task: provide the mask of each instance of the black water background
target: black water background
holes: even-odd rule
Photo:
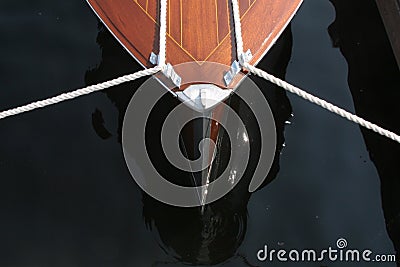
[[[96,94],[0,122],[0,200],[1,217],[0,226],[0,266],[150,266],[154,261],[170,262],[143,224],[141,193],[129,177],[116,136],[104,141],[93,132],[91,116],[96,107],[109,112],[104,113],[108,128],[117,129],[118,112],[103,94]],[[248,206],[248,225],[245,239],[238,253],[257,265],[255,254],[264,244],[277,248],[323,248],[334,245],[338,238],[345,237],[354,248],[368,248],[378,253],[393,253],[393,245],[386,231],[381,201],[379,176],[370,158],[360,128],[294,96],[288,95],[295,115],[285,130],[286,147],[280,159],[281,169],[276,179],[261,191],[251,196]],[[83,86],[85,72],[99,63],[101,52],[95,41],[97,34],[97,20],[84,1],[51,1],[21,2],[3,1],[0,5],[0,46],[2,53],[0,64],[0,105],[3,109],[57,94],[62,91]],[[339,49],[333,47],[327,29],[335,18],[335,10],[329,1],[310,1],[305,2],[292,24],[293,38],[293,52],[287,71],[287,80],[350,110],[354,110],[352,96],[348,84],[348,65]],[[232,266],[241,266],[244,262],[238,257],[231,260]],[[361,266],[356,263],[345,266]]]

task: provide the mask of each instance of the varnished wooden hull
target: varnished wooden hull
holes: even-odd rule
[[[213,107],[199,112],[210,113],[213,120],[208,121],[208,130],[203,138],[209,138],[217,145],[206,148],[204,160],[211,166],[201,173],[201,184],[208,184],[211,178],[213,161],[216,156],[220,131],[220,124],[215,122],[219,121],[225,112],[223,105],[219,104],[230,95],[225,93],[235,89],[244,77],[243,73],[235,77],[231,83],[226,84],[224,78],[233,61],[237,60],[236,44],[231,0],[168,0],[167,21],[167,51],[166,58],[167,62],[174,66],[174,70],[183,79],[181,88],[174,86],[162,73],[156,76],[160,82],[182,100],[186,97],[190,87],[195,88],[194,84],[202,84],[198,90],[192,95],[202,98],[203,90],[208,90],[205,95],[213,94],[227,96],[219,99]],[[158,53],[159,49],[159,17],[160,9],[159,0],[87,0],[91,7],[110,31],[129,53],[144,67],[148,68],[153,66],[149,59],[151,52]],[[291,20],[301,4],[303,0],[239,0],[244,50],[250,49],[253,55],[250,64],[256,65],[273,45]],[[201,192],[201,203],[207,198],[207,190]],[[195,134],[187,138],[190,145],[194,145]],[[195,147],[190,147],[190,151],[194,151]],[[198,111],[197,106],[192,107]]]
[[[228,66],[237,59],[231,1],[227,0],[168,0],[167,29],[167,61],[175,66],[187,62],[196,62],[198,66],[196,70],[191,72],[200,75],[206,76],[221,88],[226,88],[223,78],[225,70],[216,70],[201,66],[205,61],[218,63]],[[159,31],[159,0],[87,0],[91,7],[102,21],[132,56],[144,67],[149,67],[153,66],[149,61],[150,52],[158,53]],[[275,42],[292,18],[303,0],[239,0],[244,46],[245,50],[250,49],[253,54],[253,58],[250,63],[254,65],[258,63]],[[178,73],[182,78],[184,83],[192,80],[184,73]],[[229,87],[233,87],[238,83],[234,83]]]

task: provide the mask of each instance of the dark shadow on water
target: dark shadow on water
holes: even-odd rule
[[[239,184],[223,198],[207,206],[202,214],[199,208],[177,208],[162,203],[143,193],[143,218],[148,228],[155,233],[160,244],[166,253],[179,262],[191,265],[214,265],[225,261],[233,257],[242,258],[236,253],[245,236],[247,225],[247,205],[251,195],[248,191],[248,186],[259,157],[260,135],[258,127],[254,117],[247,106],[240,99],[233,97],[230,101],[230,105],[236,110],[245,123],[249,136],[251,152],[249,163],[244,176]],[[128,70],[133,72],[141,68],[120,46],[101,25],[97,40],[102,50],[102,60],[98,67],[86,73],[86,84],[93,84],[123,74]],[[262,186],[264,187],[275,178],[279,170],[279,158],[284,142],[284,130],[285,122],[291,118],[291,107],[284,91],[272,85],[259,79],[253,79],[262,90],[272,109],[276,123],[277,135],[277,148],[272,168]],[[122,123],[127,106],[135,90],[143,83],[144,79],[106,90],[105,94],[118,110],[118,132],[111,132],[105,126],[102,111],[98,109],[94,110],[92,116],[93,127],[100,138],[106,139],[114,135],[118,135],[118,141],[121,142],[121,133]],[[266,57],[260,64],[261,67],[278,76],[284,78],[287,66],[291,55],[292,37],[289,27]],[[155,129],[160,126],[168,112],[178,104],[177,100],[167,95],[161,104],[157,106],[157,114],[162,114],[149,119]],[[163,163],[163,156],[156,155],[157,159],[152,162],[158,162],[158,168],[163,169],[176,179],[187,180],[187,177],[181,174],[171,173],[167,165]],[[223,162],[229,156],[229,146],[222,145],[219,156]],[[146,140],[159,140],[159,131],[146,131]],[[244,264],[251,266],[244,257]]]
[[[374,0],[331,0],[336,10],[336,20],[330,25],[328,30],[334,46],[339,47],[348,64],[348,81],[357,114],[394,132],[399,133],[400,129],[399,117],[400,107],[398,103],[400,96],[400,74],[378,10]],[[400,145],[368,130],[361,128],[364,139],[371,158],[377,169],[381,182],[382,203],[385,217],[387,231],[394,244],[397,254],[397,259],[400,260],[400,194],[399,196],[400,186],[398,157],[400,153]]]

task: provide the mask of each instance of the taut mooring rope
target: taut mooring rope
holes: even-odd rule
[[[268,81],[277,85],[282,88],[307,100],[325,109],[359,125],[371,130],[379,134],[397,142],[400,143],[400,136],[360,117],[334,105],[309,93],[278,78],[260,69],[253,66],[247,62],[244,62],[242,66],[252,73]],[[238,58],[243,52],[243,43],[240,19],[240,12],[238,6],[238,0],[232,0],[232,7],[234,19],[234,28],[235,32],[237,49],[238,53]]]
[[[166,59],[166,34],[167,0],[161,0],[160,21],[160,42],[158,66],[140,71],[98,84],[89,86],[70,92],[61,94],[57,96],[46,99],[8,110],[0,112],[0,119],[16,115],[36,109],[41,108],[92,93],[135,80],[139,78],[155,74],[160,71],[165,67]],[[334,105],[284,81],[266,72],[251,65],[247,61],[241,65],[252,73],[273,83],[284,89],[320,106],[325,109],[351,121],[400,143],[400,136],[345,110]],[[234,25],[236,40],[236,44],[238,56],[243,53],[243,43],[240,18],[240,14],[238,0],[232,0],[232,7],[234,19]]]
[[[155,74],[161,70],[161,66],[156,66],[156,67],[139,71],[135,73],[127,75],[108,81],[94,85],[88,86],[84,88],[78,89],[74,91],[61,94],[60,95],[43,100],[35,102],[22,106],[1,112],[0,113],[0,120],[10,116],[16,115],[36,109],[41,108],[75,98],[105,89],[138,79],[139,78]]]
[[[159,47],[158,66],[164,67],[166,64],[166,50],[167,30],[167,9],[168,1],[166,0],[161,0],[160,7],[161,8],[160,15],[160,25],[159,40],[160,38]]]
[[[119,85],[128,82],[133,81],[142,77],[149,76],[155,74],[164,69],[166,60],[166,42],[167,34],[166,36],[167,22],[166,18],[167,16],[167,0],[160,0],[160,24],[159,61],[157,66],[155,67],[139,71],[135,73],[123,76],[101,83],[95,85],[91,85],[86,87],[69,92],[65,93],[43,100],[38,101],[25,105],[7,110],[0,113],[0,120],[5,118],[48,106],[72,99],[95,92]]]
[[[232,3],[232,7],[234,15],[235,14],[233,18],[234,19],[235,35],[236,41],[236,45],[237,53],[238,57],[243,54],[244,50],[243,40],[242,35],[241,24],[240,15],[239,4],[237,0],[233,0]]]
[[[305,99],[325,109],[364,127],[378,133],[395,141],[400,143],[400,136],[366,120],[339,107],[336,106],[305,91],[286,82],[264,71],[253,66],[248,63],[244,63],[244,67],[252,73],[279,86],[284,89]]]

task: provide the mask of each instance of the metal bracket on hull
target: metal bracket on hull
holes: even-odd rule
[[[183,91],[177,92],[178,98],[185,104],[191,108],[199,112],[203,113],[209,110],[213,109],[219,104],[228,98],[233,91],[230,89],[222,89],[219,87],[212,84],[195,84],[191,85]]]
[[[173,84],[179,88],[180,88],[182,80],[182,79],[174,70],[171,64],[169,63],[167,63],[167,64],[163,70],[163,74],[173,82]]]
[[[151,64],[156,65],[158,65],[159,61],[159,59],[158,55],[157,55],[153,52],[151,52],[149,60]]]
[[[224,79],[226,86],[229,86],[233,80],[236,75],[240,72],[241,68],[239,62],[235,60],[232,64],[230,70],[224,75]]]
[[[250,61],[252,58],[253,57],[251,52],[250,50],[246,50],[248,51],[239,55],[239,62],[235,60],[232,64],[230,70],[224,75],[224,79],[226,86],[229,86],[232,82],[235,76],[240,72],[241,68],[245,63]]]
[[[253,57],[253,56],[250,49],[249,49],[245,52],[240,54],[239,57],[239,62],[242,67],[245,63],[246,63],[250,61]]]
[[[167,63],[164,67],[162,71],[162,72],[167,78],[171,80],[173,84],[179,88],[180,88],[182,82],[182,78],[177,74],[170,63]],[[159,64],[159,56],[152,52],[149,59],[150,63],[157,65]]]

